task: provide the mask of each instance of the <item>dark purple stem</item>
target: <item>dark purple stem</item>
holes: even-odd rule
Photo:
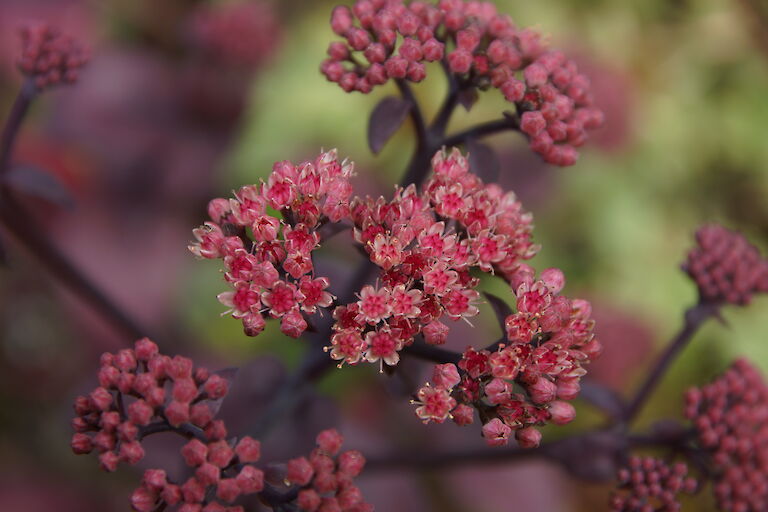
[[[44,232],[33,220],[30,213],[5,190],[0,196],[0,221],[37,259],[48,272],[88,304],[118,330],[132,341],[148,335],[147,331],[131,318],[119,307],[98,287],[82,274],[80,269],[74,264],[45,237]]]
[[[45,231],[35,222],[31,214],[16,200],[7,187],[0,184],[0,221],[39,261],[52,275],[85,301],[96,311],[110,322],[113,326],[132,340],[138,339],[147,335],[147,331],[127,315],[99,288],[93,283],[44,235]],[[36,90],[33,83],[27,80],[22,87],[3,130],[0,146],[0,175],[6,171],[11,160],[14,143],[20,127],[36,94]]]
[[[628,424],[634,420],[669,368],[671,364],[686,346],[692,337],[706,320],[718,312],[720,303],[701,302],[695,306],[687,310],[684,316],[684,324],[681,330],[659,357],[653,368],[632,399],[623,416],[624,422]]]
[[[8,118],[4,127],[0,141],[0,175],[8,172],[14,143],[18,134],[20,127],[28,112],[37,91],[32,80],[26,79],[15,100]]]
[[[480,138],[485,136],[510,130],[519,130],[519,121],[517,117],[513,115],[508,115],[501,119],[480,124],[461,132],[448,137],[444,140],[443,145],[450,147],[466,143],[468,140]]]

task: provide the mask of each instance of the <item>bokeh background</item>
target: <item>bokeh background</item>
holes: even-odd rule
[[[234,391],[222,410],[233,432],[246,431],[302,354],[302,343],[284,338],[275,324],[256,340],[242,335],[239,322],[223,316],[215,295],[226,289],[215,263],[197,261],[186,251],[192,228],[204,221],[205,202],[267,175],[274,161],[312,159],[321,148],[334,148],[357,163],[359,193],[390,194],[413,148],[413,133],[407,124],[376,157],[366,147],[367,114],[380,98],[396,92],[393,84],[376,89],[371,95],[347,94],[321,77],[318,68],[332,34],[327,22],[333,2],[307,0],[208,2],[183,0],[0,0],[0,118],[6,115],[22,80],[12,64],[20,46],[15,28],[28,20],[52,21],[88,44],[94,57],[77,85],[53,90],[37,102],[20,135],[15,161],[46,170],[60,181],[72,201],[30,200],[47,234],[105,290],[162,342],[163,351],[191,356],[211,368],[240,367]],[[605,353],[589,374],[622,393],[630,392],[658,350],[680,325],[682,311],[697,300],[695,289],[679,269],[697,226],[713,220],[743,231],[763,249],[768,243],[768,5],[758,0],[499,0],[495,3],[520,25],[535,26],[586,69],[608,121],[571,169],[550,168],[531,155],[519,134],[505,133],[488,139],[503,160],[500,182],[516,191],[536,220],[535,238],[543,247],[534,265],[562,267],[568,279],[566,294],[592,299]],[[128,511],[128,497],[144,468],[175,457],[173,444],[161,442],[138,468],[123,468],[115,475],[101,474],[93,457],[74,457],[69,450],[71,400],[94,386],[99,353],[125,347],[126,341],[67,290],[5,232],[0,231],[5,261],[0,269],[0,511]],[[349,445],[375,458],[396,450],[435,450],[482,444],[475,429],[420,424],[406,400],[426,369],[409,362],[403,378],[386,378],[370,367],[331,372],[291,418],[264,438],[267,459],[285,459],[309,450],[315,432],[336,424]],[[379,510],[473,512],[519,510],[565,512],[605,510],[609,485],[579,482],[548,462],[501,463],[429,470],[370,468],[359,481],[366,496]],[[768,371],[768,299],[758,297],[749,308],[725,310],[726,325],[709,322],[687,349],[641,417],[639,428],[665,417],[679,418],[682,390],[716,375],[738,354]],[[469,112],[456,112],[452,129],[495,118],[506,105],[492,90]],[[455,328],[450,344],[485,343],[498,335],[490,311],[474,330]],[[446,88],[437,68],[429,78],[415,90],[426,111],[433,114]],[[577,424],[544,432],[549,440],[600,421],[599,413],[580,403]],[[684,503],[687,510],[713,510],[705,493]],[[220,19],[216,13],[234,3],[250,4],[240,15]],[[339,247],[329,249],[329,261],[347,261]],[[483,284],[496,294],[511,296],[498,282]],[[328,263],[329,272],[343,273],[343,265]]]

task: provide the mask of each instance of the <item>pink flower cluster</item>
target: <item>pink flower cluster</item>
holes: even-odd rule
[[[76,454],[88,454],[95,448],[99,453],[100,466],[107,471],[114,471],[120,461],[135,464],[143,458],[144,452],[141,443],[145,430],[154,424],[175,427],[190,423],[201,429],[215,429],[211,400],[223,399],[228,389],[228,382],[218,375],[209,373],[205,368],[193,369],[192,360],[179,356],[172,358],[159,354],[157,345],[145,337],[135,343],[135,349],[125,349],[114,354],[106,353],[102,355],[98,374],[99,386],[88,395],[78,397],[74,405],[76,416],[72,422],[75,432],[70,445]]]
[[[227,433],[223,423],[215,421],[215,427],[206,432],[207,443],[195,438],[190,441],[180,450],[187,465],[194,469],[194,473],[180,485],[175,484],[168,479],[165,471],[161,469],[152,469],[145,471],[141,486],[134,491],[131,497],[131,504],[137,512],[149,512],[163,508],[178,506],[178,512],[244,512],[243,506],[230,506],[240,496],[261,492],[264,487],[264,473],[252,464],[260,459],[260,442],[246,436],[236,443],[225,440]]]
[[[322,432],[316,437],[317,448],[313,450],[309,457],[301,457],[290,460],[287,465],[286,482],[300,487],[296,501],[298,508],[305,512],[369,512],[373,510],[372,506],[364,501],[359,488],[354,485],[353,479],[360,474],[365,464],[365,459],[361,453],[353,450],[340,453],[343,438],[334,428]]]
[[[366,286],[361,290],[358,301],[335,308],[333,315],[336,320],[330,348],[332,358],[351,364],[364,360],[395,365],[399,360],[399,351],[413,342],[415,335],[422,333],[427,343],[438,345],[445,342],[449,328],[443,321],[465,319],[478,315],[479,292],[475,289],[480,280],[469,273],[474,269],[506,276],[514,274],[522,259],[533,257],[537,249],[531,242],[531,215],[523,212],[513,193],[504,194],[498,186],[484,184],[476,175],[469,173],[467,159],[456,148],[449,154],[444,150],[437,153],[432,160],[433,173],[421,194],[412,186],[397,189],[392,201],[356,198],[351,206],[355,240],[362,245],[372,261],[382,269],[378,286]]]
[[[506,445],[513,431],[520,447],[536,447],[542,436],[535,427],[549,422],[560,425],[570,422],[575,416],[575,408],[565,401],[574,399],[580,391],[579,381],[586,372],[583,366],[600,354],[602,347],[592,333],[591,307],[587,301],[578,299],[572,300],[558,294],[564,285],[563,273],[557,269],[548,269],[542,272],[541,280],[535,281],[533,269],[523,264],[518,269],[511,283],[517,299],[517,311],[506,318],[505,326],[508,343],[501,344],[493,351],[467,348],[457,368],[452,364],[436,366],[432,382],[419,390],[416,414],[424,421],[442,422],[451,417],[459,425],[471,423],[474,408],[478,410],[483,425],[483,435],[490,446]]]
[[[21,27],[22,50],[16,64],[22,73],[34,80],[35,86],[40,89],[64,83],[73,83],[77,80],[79,71],[88,61],[88,57],[84,49],[72,38],[62,34],[56,29],[47,24],[42,23]]]
[[[743,305],[749,303],[754,293],[768,292],[768,260],[764,259],[756,248],[748,242],[744,236],[737,232],[729,230],[719,225],[708,225],[700,228],[696,233],[696,239],[698,246],[689,252],[687,261],[681,266],[697,284],[702,300],[710,302],[725,302],[738,305]]]
[[[192,25],[192,36],[198,45],[216,61],[242,67],[255,68],[274,52],[279,35],[278,21],[268,3],[256,0],[242,2],[226,3],[217,7],[208,6],[197,10]]]
[[[677,497],[681,493],[693,494],[697,488],[697,482],[694,478],[685,476],[689,473],[685,463],[677,463],[671,466],[662,460],[649,457],[630,457],[629,467],[621,469],[618,474],[619,488],[612,494],[610,504],[612,512],[677,512],[682,509]]]
[[[693,388],[685,394],[685,416],[693,422],[699,445],[710,454],[714,480],[714,493],[720,510],[739,512],[756,512],[768,509],[768,386],[759,371],[744,359],[738,359],[720,378],[701,388]]]
[[[515,104],[520,118],[520,129],[529,136],[531,148],[550,163],[563,166],[572,165],[578,157],[577,148],[585,143],[588,130],[599,127],[603,121],[603,113],[593,105],[589,80],[579,72],[575,63],[560,52],[546,50],[537,31],[517,28],[508,16],[499,15],[491,2],[440,0],[435,5],[420,1],[406,3],[401,0],[358,0],[351,9],[345,6],[335,7],[331,19],[332,30],[347,41],[331,43],[328,50],[329,58],[322,63],[321,70],[330,81],[339,83],[345,91],[370,92],[374,86],[386,83],[390,78],[418,82],[426,77],[426,62],[443,61],[448,70],[459,78],[463,87],[494,87],[500,90],[506,99]]]
[[[197,242],[189,247],[194,254],[204,258],[223,260],[226,270],[224,276],[233,289],[219,295],[219,300],[230,309],[233,317],[242,320],[246,335],[257,336],[265,328],[265,315],[280,319],[282,333],[298,338],[308,327],[305,315],[330,306],[335,298],[328,292],[328,278],[313,276],[312,252],[321,244],[318,228],[329,222],[336,222],[349,216],[349,199],[353,191],[349,179],[353,172],[353,164],[339,161],[334,150],[322,153],[313,161],[294,165],[287,161],[277,162],[266,183],[242,187],[232,199],[213,199],[207,209],[212,220],[194,231]],[[267,210],[267,205],[281,213],[280,217],[272,216]]]

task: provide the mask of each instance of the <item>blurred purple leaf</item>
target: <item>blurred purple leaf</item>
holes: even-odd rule
[[[474,104],[475,104],[479,97],[477,90],[473,87],[471,87],[466,89],[462,89],[458,94],[458,102],[464,107],[466,111],[470,111]]]
[[[471,171],[487,183],[493,183],[498,181],[500,170],[500,161],[494,149],[487,145],[479,142],[475,139],[471,138],[466,141],[466,148],[469,154],[469,162]]]
[[[394,134],[402,124],[407,116],[412,105],[411,102],[394,96],[389,96],[381,100],[374,109],[369,119],[368,136],[369,147],[374,154],[380,153],[386,143]]]
[[[46,171],[30,165],[19,165],[11,168],[5,175],[3,179],[5,183],[12,189],[22,194],[30,197],[43,199],[62,207],[69,208],[74,207],[74,202],[69,192],[57,177]]]
[[[4,243],[2,238],[0,238],[0,265],[6,265],[7,263],[7,253],[5,248]]]
[[[483,292],[484,295],[493,309],[503,333],[505,331],[505,322],[507,317],[513,313],[509,305],[503,299],[488,292]]]

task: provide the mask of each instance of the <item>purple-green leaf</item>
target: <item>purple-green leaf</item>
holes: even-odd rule
[[[469,160],[470,168],[474,174],[481,178],[484,182],[489,183],[497,182],[500,170],[500,163],[496,153],[490,146],[479,142],[473,138],[469,138],[466,143],[466,148],[469,155]]]
[[[394,96],[389,96],[381,100],[374,109],[370,116],[368,130],[368,141],[370,150],[375,154],[379,153],[387,142],[401,126],[408,114],[412,106],[411,102]]]

